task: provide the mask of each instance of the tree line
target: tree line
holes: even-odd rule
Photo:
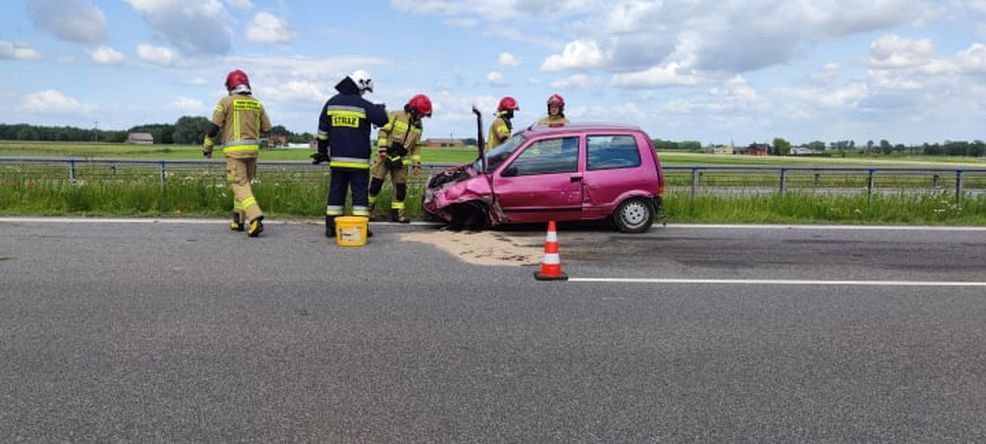
[[[967,141],[946,141],[942,143],[925,143],[918,145],[893,144],[884,138],[878,142],[869,139],[865,145],[860,145],[851,140],[844,140],[831,142],[813,141],[796,145],[782,138],[774,138],[772,143],[752,143],[748,147],[759,146],[767,147],[770,155],[786,155],[791,154],[794,148],[806,149],[815,154],[824,156],[843,155],[847,153],[856,153],[870,155],[904,155],[957,156],[980,157],[986,155],[986,142],[981,140]],[[658,139],[654,139],[653,143],[658,151],[675,150],[681,150],[693,152],[700,152],[709,150],[698,141],[674,141]]]
[[[165,123],[145,124],[134,126],[126,130],[112,130],[88,129],[69,126],[44,126],[25,124],[0,124],[0,140],[39,141],[123,143],[130,132],[151,133],[156,144],[200,144],[211,122],[205,117],[182,116],[173,124]],[[288,130],[282,124],[272,127],[271,135],[284,136],[289,143],[307,143],[315,137],[310,133],[294,133]]]

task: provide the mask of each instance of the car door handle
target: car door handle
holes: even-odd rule
[[[570,178],[570,182],[575,183],[575,182],[579,182],[582,180],[582,176],[571,176]]]

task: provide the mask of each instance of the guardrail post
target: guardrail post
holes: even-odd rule
[[[934,174],[933,177],[933,187],[936,188],[936,189],[940,187],[940,175],[938,174]]]
[[[699,179],[698,168],[693,166],[692,171],[692,178],[691,197],[693,201],[696,197]]]
[[[75,159],[70,159],[68,160],[69,166],[69,179],[70,183],[75,183],[76,181],[76,163]]]
[[[873,193],[874,183],[875,169],[869,169],[868,172],[867,186],[868,196],[868,202],[871,202]]]
[[[820,173],[817,173],[817,171],[814,175],[814,184],[815,188],[821,187],[820,186]]]
[[[960,170],[956,170],[956,204],[959,205],[961,204],[962,195],[963,191],[963,184],[962,180],[963,170],[959,169]]]
[[[787,176],[788,168],[780,168],[780,196],[783,197],[785,193],[787,186]]]
[[[160,162],[159,160],[159,170],[160,188],[162,192],[164,191],[166,178],[165,171],[165,163],[162,159]]]

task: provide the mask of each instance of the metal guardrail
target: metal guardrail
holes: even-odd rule
[[[793,183],[802,184],[802,188],[822,189],[841,178],[843,185],[832,188],[858,187],[845,184],[860,181],[870,199],[879,188],[876,181],[880,178],[923,177],[928,189],[953,191],[957,203],[961,202],[962,196],[970,191],[986,193],[986,168],[845,167],[785,167],[718,165],[714,166],[663,166],[666,178],[673,178],[671,187],[689,189],[693,199],[703,189],[749,189],[752,177],[759,178],[762,183],[753,187],[763,190],[776,191],[782,195],[790,191]],[[148,178],[147,169],[151,169],[163,188],[172,176],[185,172],[184,178],[225,168],[223,159],[201,160],[166,160],[82,158],[0,157],[0,177],[8,175],[11,168],[26,170],[18,172],[22,177],[33,173],[52,176],[32,178],[56,180],[55,171],[64,167],[62,178],[74,182],[87,178],[110,179]],[[314,165],[307,161],[279,161],[263,160],[257,164],[261,171],[290,171],[294,181],[323,182],[328,171],[326,164]],[[429,173],[455,164],[424,164],[423,171]],[[685,176],[689,183],[685,188],[676,184],[678,176]],[[729,182],[729,176],[744,176],[734,184]],[[423,174],[410,180],[421,183],[427,175]],[[212,177],[222,177],[216,173]]]
[[[777,190],[781,196],[788,191],[791,175],[811,175],[816,189],[821,187],[821,178],[823,174],[830,175],[841,173],[847,175],[860,176],[865,175],[865,189],[870,200],[876,189],[876,179],[878,175],[913,176],[930,176],[931,182],[929,186],[933,189],[940,189],[947,180],[954,180],[954,191],[956,203],[961,203],[962,196],[966,191],[966,176],[980,176],[986,178],[986,168],[926,168],[904,167],[773,167],[739,166],[689,166],[685,167],[667,166],[663,167],[666,176],[678,172],[689,172],[691,177],[691,197],[696,197],[704,173],[713,172],[757,174],[777,174]]]

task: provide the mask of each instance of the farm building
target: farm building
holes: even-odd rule
[[[422,143],[426,146],[431,147],[462,147],[466,146],[463,140],[459,139],[427,139]]]
[[[125,143],[132,144],[154,144],[154,139],[152,133],[142,132],[132,132],[127,134],[128,135]]]

